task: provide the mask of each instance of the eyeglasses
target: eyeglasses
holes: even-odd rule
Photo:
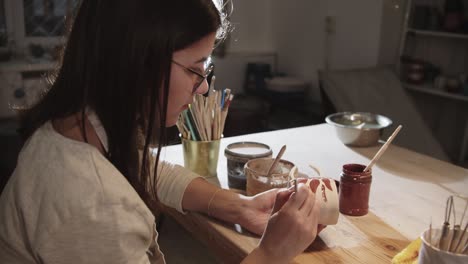
[[[214,67],[213,63],[209,65],[205,71],[204,74],[200,74],[200,73],[181,64],[173,60],[172,61],[173,63],[181,67],[186,70],[190,73],[194,74],[196,77],[196,81],[192,91],[192,92],[194,95],[200,86],[211,73],[213,71]]]

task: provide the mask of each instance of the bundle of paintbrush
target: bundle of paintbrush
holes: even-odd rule
[[[194,95],[193,103],[189,105],[189,108],[183,111],[179,117],[177,124],[177,126],[183,138],[198,141],[206,141],[219,140],[223,133],[225,122],[228,112],[229,107],[234,97],[230,89],[215,90],[214,85],[215,77],[213,76],[208,94],[206,97],[199,94]]]
[[[441,250],[446,251],[453,253],[460,254],[468,254],[468,236],[467,234],[468,222],[465,222],[464,229],[463,227],[464,219],[468,205],[468,198],[460,195],[456,195],[454,196],[450,196],[447,200],[445,213],[444,222],[440,230],[434,238],[432,235],[432,224],[430,225],[427,240],[429,244]],[[464,200],[465,206],[460,221],[456,221],[456,215],[454,201],[454,197],[458,197]],[[450,227],[450,221],[452,214],[453,224],[453,228]]]

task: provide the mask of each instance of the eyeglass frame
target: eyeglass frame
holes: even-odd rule
[[[194,74],[200,78],[201,79],[197,82],[192,91],[192,94],[195,94],[198,89],[201,85],[207,78],[212,72],[214,68],[214,64],[210,64],[205,71],[204,75],[194,70],[189,68],[178,62],[174,60],[171,62],[177,65],[191,73]]]

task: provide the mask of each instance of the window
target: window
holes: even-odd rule
[[[30,44],[36,44],[45,47],[51,47],[62,43],[65,30],[68,21],[76,10],[81,0],[0,0],[0,48],[6,42],[5,46],[9,45],[13,46],[16,53],[21,54],[26,53]]]
[[[24,23],[25,37],[56,37],[61,36],[65,33],[66,23],[67,23],[66,18],[71,17],[73,11],[77,5],[77,0],[23,0]]]
[[[0,47],[6,47],[8,42],[8,38],[6,24],[5,15],[6,15],[5,11],[5,7],[4,0],[0,0]]]

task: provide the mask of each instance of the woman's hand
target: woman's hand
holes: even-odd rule
[[[243,197],[246,205],[241,207],[241,215],[238,222],[244,228],[258,235],[262,235],[272,214],[273,207],[275,204],[276,197],[278,192],[284,191],[287,189],[281,189],[275,188],[256,195],[252,197]],[[322,225],[318,225],[318,234],[327,226]],[[312,190],[317,188],[316,183],[314,186],[311,186]],[[304,183],[307,181],[300,181]]]
[[[240,218],[239,219],[239,224],[244,228],[258,235],[262,235],[265,229],[270,218],[277,194],[281,189],[272,189],[256,195],[252,197],[243,197],[245,200],[245,205],[242,209]]]
[[[319,199],[315,200],[315,194],[311,191],[310,187],[300,183],[298,186],[298,192],[294,193],[290,190],[282,190],[277,193],[273,211],[264,234],[256,251],[259,255],[264,256],[276,263],[285,263],[290,261],[297,255],[305,250],[314,240],[318,232]]]

